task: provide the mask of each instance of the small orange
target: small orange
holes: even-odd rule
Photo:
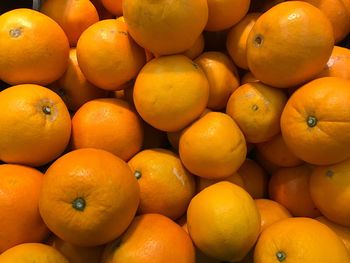
[[[249,159],[246,159],[238,170],[239,175],[242,177],[244,184],[244,188],[254,199],[259,198],[263,198],[267,196],[268,188],[268,176],[267,174],[261,166],[253,160]]]
[[[2,164],[0,166],[0,198],[1,216],[0,227],[0,254],[6,250],[18,244],[30,242],[42,242],[48,234],[48,230],[40,216],[38,209],[38,202],[43,178],[43,174],[36,170],[22,165]]]
[[[239,0],[235,1],[227,0],[223,0],[219,1],[215,0],[208,0],[208,8],[209,14],[207,23],[204,30],[213,31],[218,31],[230,28],[239,22],[247,13],[249,9],[250,4],[250,0]]]
[[[98,88],[89,82],[82,73],[78,64],[76,53],[76,48],[71,48],[69,56],[68,66],[66,71],[60,79],[50,86],[50,89],[54,90],[63,99],[69,110],[75,111],[85,103],[91,100],[108,96],[107,91]]]
[[[250,82],[252,83],[247,83],[237,88],[231,95],[226,106],[226,113],[234,119],[242,131],[247,141],[254,143],[260,143],[269,140],[280,132],[280,119],[285,105],[287,101],[287,97],[283,91],[266,85],[260,82]]]
[[[279,203],[269,199],[254,199],[255,203],[259,211],[261,218],[261,232],[274,223],[286,218],[292,217],[292,216],[288,210],[283,206]]]
[[[133,97],[136,109],[142,118],[148,123],[159,130],[166,131],[177,131],[182,129],[196,119],[204,110],[208,102],[209,90],[209,86],[208,81],[202,69],[195,63],[184,55],[174,55],[172,56],[165,56],[153,59],[145,65],[137,76],[133,92]]]
[[[71,119],[67,107],[59,96],[54,92],[42,86],[31,84],[21,84],[6,89],[0,92],[0,103],[1,107],[0,120],[0,159],[5,162],[12,163],[18,163],[33,166],[38,166],[46,164],[61,155],[67,146],[71,135]]]
[[[161,55],[167,55],[181,53],[191,48],[202,32],[208,20],[208,5],[207,0],[179,0],[175,1],[161,0],[156,1],[134,0],[123,0],[123,13],[130,33],[137,43],[154,54]]]
[[[230,56],[234,62],[237,66],[243,69],[248,69],[248,65],[247,61],[246,52],[247,42],[248,36],[253,26],[258,18],[262,14],[256,12],[254,13],[249,13],[235,25],[231,28],[227,36],[226,44],[226,48]]]
[[[256,144],[256,148],[259,153],[263,156],[263,158],[276,165],[280,167],[291,167],[300,165],[304,162],[296,156],[295,155],[287,146],[281,134],[278,134],[270,140],[266,142]]]
[[[134,110],[127,102],[120,99],[110,98],[106,98],[102,99],[95,99],[84,104],[74,115],[72,119],[72,129],[71,144],[73,149],[87,148],[92,147],[106,150],[127,161],[141,149],[143,142],[143,128],[141,120]]]
[[[225,261],[239,261],[246,255],[253,246],[257,239],[260,232],[260,215],[254,201],[248,193],[240,187],[229,182],[224,181],[212,185],[199,192],[191,201],[187,211],[187,225],[189,233],[194,243],[204,254],[217,259]]]
[[[200,35],[195,42],[189,49],[182,53],[184,55],[191,59],[195,59],[196,58],[203,52],[205,45],[204,37],[203,34],[200,34]]]
[[[135,217],[134,219],[129,227],[120,238],[109,244],[106,248],[101,263],[117,263],[121,262],[136,263],[166,263],[178,263],[180,259],[182,263],[195,263],[195,250],[189,235],[177,224],[165,216],[158,214],[146,214]]]
[[[162,214],[172,219],[177,219],[185,213],[189,203],[195,193],[195,185],[194,176],[185,169],[179,157],[171,151],[164,149],[151,149],[147,150],[144,150],[136,154],[128,163],[134,175],[138,180],[140,188],[140,196],[139,213],[155,213]]]
[[[11,248],[6,251],[0,255],[0,263],[26,263],[30,262],[47,263],[74,263],[68,261],[64,256],[55,249],[47,245],[39,243],[24,243]]]
[[[347,48],[342,47],[338,46],[334,46],[332,53],[328,61],[323,70],[318,76],[319,77],[338,77],[350,80],[350,50]]]
[[[237,125],[228,115],[220,112],[209,112],[189,126],[181,135],[179,143],[179,152],[181,160],[187,169],[192,173],[199,176],[210,179],[221,179],[229,176],[236,172],[246,158],[247,149],[244,137]]]
[[[39,12],[29,9],[21,8],[8,11],[0,16],[0,37],[1,41],[0,52],[0,79],[12,85],[19,84],[35,84],[46,85],[58,79],[66,70],[69,53],[69,42],[63,30],[56,22],[47,16]]]
[[[123,84],[133,79],[138,73],[145,63],[145,53],[143,49],[137,45],[129,35],[127,26],[123,19],[107,19],[95,23],[82,33],[77,44],[77,59],[82,72],[89,81],[100,88],[108,90],[117,90]]]
[[[93,24],[99,21],[99,16],[97,11],[94,5],[88,0],[47,0],[42,3],[40,8],[40,12],[50,17],[58,23],[62,28],[66,34],[68,38],[69,42],[72,47],[76,46],[78,40],[83,31]]]
[[[310,177],[312,172],[312,168],[308,165],[303,165],[295,167],[283,168],[278,169],[271,177],[269,183],[269,195],[272,200],[276,201],[288,209],[294,216],[311,217],[316,217],[321,215],[320,211],[317,208],[311,196],[309,186],[310,188]]]
[[[128,165],[121,159],[110,153],[103,150],[89,148],[72,151],[58,158],[48,169],[45,174],[42,189],[39,200],[39,211],[45,223],[54,234],[63,240],[77,246],[97,246],[111,241],[119,236],[124,232],[131,222],[136,212],[139,202],[139,189],[137,181]]]
[[[350,158],[344,161],[333,165],[316,166],[313,171],[310,180],[310,191],[312,199],[315,203],[315,204],[324,216],[333,222],[345,226],[350,227],[350,210],[348,205],[348,201],[350,198],[350,174],[349,170],[350,164]]]
[[[121,16],[123,14],[122,5],[123,0],[113,0],[115,1],[109,0],[100,0],[105,8],[111,13],[114,15],[119,16]]]
[[[203,70],[209,82],[209,99],[207,105],[208,108],[215,110],[221,110],[225,108],[228,100],[231,94],[234,90],[238,88],[239,84],[239,78],[236,67],[228,56],[221,52],[215,51],[208,52],[204,52],[193,61],[198,64]]]
[[[330,263],[345,263],[350,262],[349,255],[344,245],[338,236],[327,226],[311,218],[298,217],[296,218],[288,218],[280,221],[273,224],[262,232],[257,242],[254,253],[254,263],[269,263],[282,262],[305,263]]]
[[[299,1],[287,1],[276,5],[267,11],[259,17],[250,32],[247,41],[247,60],[250,71],[260,80],[265,83],[274,87],[285,88],[301,84],[311,79],[321,71],[327,62],[331,54],[334,43],[333,31],[332,26],[327,17],[317,8],[305,2]]]
[[[243,188],[244,190],[244,182],[243,178],[238,174],[240,173],[235,172],[234,174],[226,178],[220,179],[209,179],[201,177],[197,177],[197,189],[196,191],[197,193],[201,191],[209,186],[222,181],[227,181],[239,186]]]

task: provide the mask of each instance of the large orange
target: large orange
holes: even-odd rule
[[[61,78],[49,87],[53,90],[63,99],[69,110],[75,111],[86,102],[91,100],[108,96],[108,92],[104,90],[98,88],[88,81],[83,74],[78,64],[75,47],[70,49],[69,59],[67,69]]]
[[[247,149],[244,137],[237,125],[228,115],[220,112],[209,112],[189,126],[181,135],[179,143],[179,154],[182,162],[189,171],[196,175],[210,179],[221,179],[230,176],[237,171],[246,158]]]
[[[318,76],[319,77],[338,77],[350,80],[350,50],[347,48],[342,47],[338,46],[334,46],[332,53],[328,61],[323,70]]]
[[[1,107],[0,120],[0,159],[9,163],[19,163],[34,166],[39,166],[47,163],[58,157],[65,149],[69,141],[71,132],[71,121],[69,113],[62,99],[54,92],[42,86],[31,84],[21,84],[6,89],[0,92],[0,103]]]
[[[247,42],[247,60],[250,71],[260,80],[265,83],[276,87],[285,88],[300,84],[311,79],[322,70],[332,52],[334,41],[332,26],[327,17],[317,8],[305,2],[299,1],[287,1],[274,6],[259,17],[250,32]]]
[[[222,30],[227,29],[238,23],[247,13],[249,9],[250,4],[250,0],[239,0],[235,1],[227,0],[223,0],[219,1],[215,0],[208,0],[208,6],[209,14],[207,23],[205,29],[209,31],[218,31]]]
[[[151,125],[158,129],[165,131],[176,131],[180,130],[192,122],[203,112],[207,105],[209,93],[209,84],[204,72],[198,65],[184,55],[175,55],[171,56],[165,56],[153,59],[145,65],[137,76],[133,93],[133,97],[136,109],[143,119]]]
[[[6,250],[18,244],[30,242],[42,242],[48,233],[48,230],[41,218],[38,209],[39,194],[41,189],[43,174],[36,170],[25,166],[8,164],[0,164],[0,209],[1,213],[0,228],[0,254]]]
[[[0,263],[27,263],[31,262],[44,263],[72,263],[67,260],[62,254],[55,249],[47,245],[39,243],[25,243],[16,246],[6,251],[0,255]]]
[[[262,13],[254,12],[256,13],[249,13],[235,25],[232,27],[228,33],[226,43],[226,48],[230,56],[236,65],[244,69],[248,69],[248,65],[247,61],[246,52],[247,42],[248,36],[253,26],[258,18]]]
[[[177,155],[170,151],[165,149],[151,149],[147,150],[144,150],[136,154],[128,163],[138,181],[140,188],[140,199],[139,212],[143,214],[148,213],[159,213],[173,219],[177,219],[185,213],[189,203],[195,193],[195,185],[194,176],[185,169]]]
[[[287,146],[296,156],[305,161],[314,164],[321,165],[325,165],[342,161],[350,157],[350,133],[347,132],[350,128],[350,109],[348,105],[350,98],[350,81],[344,79],[331,77],[317,79],[306,84],[302,87],[295,91],[288,101],[284,109],[281,119],[281,127],[282,135]]]
[[[350,262],[349,255],[344,245],[338,236],[329,228],[325,225],[313,219],[300,217],[298,218],[288,218],[275,223],[262,232],[255,247],[254,256],[254,263],[269,263],[282,262],[305,263],[330,263],[346,263]]]
[[[156,1],[134,0],[123,0],[123,12],[130,34],[136,41],[140,45],[155,54],[160,55],[166,55],[184,52],[192,46],[202,32],[208,20],[208,7],[207,0],[180,0],[174,1],[162,0]]]
[[[48,84],[56,80],[63,74],[66,69],[69,53],[69,42],[62,28],[53,20],[45,15],[33,10],[24,8],[8,11],[0,16],[0,37],[1,41],[0,52],[0,79],[10,84],[23,84],[32,83],[44,85]]]
[[[292,217],[292,216],[288,210],[283,206],[279,203],[269,199],[254,199],[255,203],[259,211],[261,218],[261,231],[265,230],[268,227],[274,223],[284,219],[287,218]]]
[[[237,88],[231,95],[226,106],[226,113],[232,117],[235,120],[245,136],[247,141],[253,143],[258,143],[270,140],[274,136],[280,132],[280,118],[285,105],[287,101],[287,97],[282,90],[271,87],[259,82],[250,82],[252,83],[247,83]]]
[[[88,0],[45,0],[42,4],[39,11],[50,17],[58,23],[62,28],[66,34],[68,38],[69,42],[71,46],[76,46],[78,40],[83,31],[93,24],[99,21],[99,16],[97,11],[94,5]]]
[[[350,0],[301,0],[309,3],[318,8],[324,13],[331,23],[333,27],[334,37],[336,43],[337,43],[344,39],[350,32]]]
[[[224,181],[211,185],[200,192],[192,199],[187,212],[187,225],[188,231],[195,245],[205,254],[214,258],[225,261],[239,261],[248,253],[255,243],[260,232],[260,215],[254,201],[248,193],[240,187],[229,182]]]
[[[276,201],[287,208],[294,216],[312,217],[316,217],[321,215],[314,202],[311,198],[309,186],[310,177],[312,172],[312,168],[308,165],[303,165],[295,167],[283,168],[278,169],[271,177],[269,183],[269,195],[272,200]]]
[[[48,169],[45,174],[41,193],[39,201],[39,208],[41,216],[48,227],[55,235],[68,242],[74,245],[81,246],[95,246],[103,244],[113,240],[123,233],[131,222],[136,212],[139,202],[139,189],[136,178],[132,174],[131,170],[124,161],[112,154],[103,150],[89,148],[72,151],[64,155],[55,161]]]
[[[278,134],[270,140],[262,143],[256,144],[256,148],[259,153],[263,156],[263,158],[276,165],[280,167],[291,167],[300,165],[304,162],[298,158],[287,146],[281,134]]]
[[[108,19],[99,21],[91,26],[83,32],[77,44],[77,56],[79,65],[83,73],[88,80],[95,85],[100,88],[108,90],[117,90],[122,85],[134,78],[145,63],[145,53],[143,49],[137,45],[129,35],[127,26],[123,19]]]
[[[93,147],[106,150],[127,161],[141,149],[143,142],[143,129],[141,120],[134,110],[127,102],[120,99],[110,98],[105,98],[103,99],[98,99],[87,102],[75,113],[72,119],[72,131],[71,144],[74,149]]]
[[[129,227],[120,238],[109,244],[106,248],[101,263],[117,263],[121,262],[136,263],[166,263],[177,263],[180,261],[183,263],[195,263],[195,250],[191,240],[187,233],[177,224],[165,216],[158,214],[145,214],[135,217],[135,218]]]
[[[310,181],[310,190],[311,196],[316,205],[325,217],[334,222],[345,226],[350,227],[350,210],[348,205],[348,201],[350,197],[350,173],[349,169],[350,165],[350,158],[344,161],[333,165],[317,166],[313,170]]]
[[[203,70],[209,82],[209,98],[208,102],[207,107],[214,110],[221,110],[225,108],[228,100],[232,92],[238,87],[240,82],[236,67],[228,56],[221,52],[215,51],[209,52],[204,52],[193,61],[198,64]]]

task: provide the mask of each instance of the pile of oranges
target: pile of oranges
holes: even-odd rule
[[[350,0],[312,0],[294,1],[272,0],[45,0],[38,11],[24,8],[9,11],[0,15],[0,79],[6,86],[0,94],[0,263],[218,263],[222,262],[259,263],[350,263],[350,51],[343,44],[350,31]]]

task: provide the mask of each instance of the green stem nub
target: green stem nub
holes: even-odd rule
[[[314,128],[317,124],[317,118],[313,116],[309,116],[307,119],[307,125],[312,128],[313,126]]]
[[[86,203],[84,199],[80,197],[76,198],[72,203],[72,207],[77,210],[80,211],[84,211],[85,207],[86,207]]]
[[[142,176],[141,172],[136,170],[134,174],[134,176],[135,176],[138,181]]]
[[[278,251],[276,254],[276,256],[279,262],[283,262],[286,258],[286,254],[282,251]]]
[[[50,107],[46,105],[47,106],[43,106],[42,108],[42,112],[43,110],[44,114],[49,115],[52,113],[51,110],[51,108]]]

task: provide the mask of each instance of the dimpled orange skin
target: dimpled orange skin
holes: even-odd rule
[[[30,9],[20,8],[5,13],[0,16],[0,37],[1,41],[0,52],[0,79],[12,85],[19,84],[35,84],[46,85],[56,80],[63,74],[66,69],[69,53],[69,42],[62,28],[53,20],[47,16],[39,12]]]
[[[192,173],[205,178],[212,179],[221,179],[229,176],[236,172],[245,160],[247,151],[246,143],[243,134],[231,117],[226,114],[218,112],[209,112],[186,129],[181,135],[179,143],[179,154],[182,161],[186,168]]]
[[[139,45],[145,48],[155,54],[160,55],[167,55],[180,53],[185,51],[193,45],[203,31],[208,19],[208,7],[207,0],[180,0],[176,1],[162,0],[155,1],[151,0],[123,0],[122,6],[123,8],[123,13],[131,35]]]
[[[165,56],[153,59],[145,65],[137,76],[133,92],[133,97],[136,109],[142,118],[148,123],[159,130],[166,131],[178,131],[185,127],[197,118],[203,112],[207,105],[209,94],[209,84],[204,72],[198,65],[184,55],[175,55],[171,56]]]
[[[71,133],[71,121],[69,113],[62,99],[54,92],[42,86],[31,84],[21,84],[6,89],[0,92],[0,104],[2,110],[0,114],[0,159],[5,162],[12,163],[18,163],[33,166],[39,166],[47,163],[55,159],[64,151],[68,144]]]
[[[314,80],[306,84],[294,92],[288,101],[283,111],[281,118],[281,129],[284,140],[289,149],[299,158],[309,163],[319,165],[326,165],[342,161],[350,157],[350,133],[348,132],[350,128],[350,108],[347,106],[350,99],[350,81],[344,79],[333,77],[327,77]]]
[[[249,68],[256,78],[269,85],[281,88],[287,88],[293,86],[298,85],[310,80],[322,70],[331,54],[334,43],[333,31],[332,26],[326,16],[318,9],[310,4],[299,1],[287,1],[279,4],[273,7],[259,17],[253,27],[248,37],[247,44],[247,59]]]

